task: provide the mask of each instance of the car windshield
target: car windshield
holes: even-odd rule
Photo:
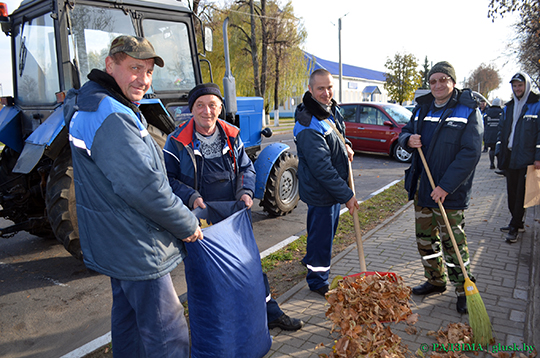
[[[385,105],[383,107],[386,112],[399,124],[404,124],[408,123],[411,118],[412,114],[412,112],[405,108],[401,106],[397,105]]]

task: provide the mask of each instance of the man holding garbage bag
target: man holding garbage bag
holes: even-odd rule
[[[137,105],[151,85],[154,66],[164,67],[164,60],[155,54],[153,47],[147,39],[133,36],[118,36],[111,44],[104,70],[93,69],[88,76],[89,80],[79,90],[71,89],[66,97],[64,112],[71,148],[79,234],[85,265],[90,269],[110,277],[112,290],[111,331],[115,357],[189,357],[189,334],[183,307],[173,286],[170,273],[183,259],[186,253],[184,242],[193,242],[203,238],[197,219],[172,191],[168,183],[161,150],[148,133],[146,120]]]
[[[222,110],[223,102],[219,87],[214,83],[199,84],[190,91],[188,98],[189,107],[193,118],[179,126],[174,132],[169,135],[164,148],[164,154],[169,180],[175,194],[179,196],[187,206],[193,209],[206,207],[205,201],[242,201],[248,209],[254,204],[252,199],[255,189],[255,171],[252,163],[245,151],[244,146],[240,138],[238,128],[218,118]],[[268,325],[269,329],[278,328],[286,330],[298,330],[303,326],[303,322],[298,319],[291,318],[280,309],[277,303],[271,296],[267,276],[263,273],[266,290],[266,301]]]

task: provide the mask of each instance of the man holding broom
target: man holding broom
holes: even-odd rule
[[[469,255],[464,227],[464,210],[468,207],[475,168],[481,156],[483,131],[482,117],[470,89],[459,90],[455,88],[456,82],[455,70],[450,63],[443,61],[433,66],[428,75],[431,92],[416,99],[418,104],[409,123],[403,128],[399,138],[399,144],[414,154],[410,168],[406,170],[405,185],[410,200],[414,199],[415,209],[416,239],[427,281],[411,290],[414,295],[425,295],[446,290],[447,276],[442,263],[446,264],[450,281],[454,284],[458,298],[456,308],[459,313],[467,313],[467,300],[465,296],[464,285],[465,280],[457,255],[461,257],[470,279],[475,281],[470,272]],[[455,251],[438,205],[439,201],[444,205],[459,251]],[[417,148],[422,148],[436,188],[432,188]]]
[[[308,205],[307,222],[307,241],[306,254],[302,261],[308,270],[306,279],[311,291],[324,296],[329,288],[328,280],[331,261],[332,245],[339,221],[341,204],[345,204],[351,213],[359,207],[355,195],[348,185],[349,169],[349,161],[353,160],[354,153],[349,142],[345,138],[345,127],[336,102],[333,98],[333,77],[326,69],[317,69],[310,76],[308,89],[295,113],[294,135],[299,159],[298,173],[300,198]]]

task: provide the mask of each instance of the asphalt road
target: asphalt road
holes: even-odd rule
[[[73,258],[54,240],[47,240],[21,232],[9,239],[0,239],[0,357],[18,358],[23,357],[60,357],[110,332],[110,317],[111,297],[110,282],[107,277],[88,271],[82,263]],[[362,201],[375,191],[396,180],[401,179],[408,164],[401,164],[386,156],[356,153],[353,165],[357,198]],[[284,217],[272,218],[265,214],[255,201],[252,211],[256,241],[261,252],[294,235],[298,235],[304,232],[307,207],[302,201],[292,213]],[[178,294],[183,295],[186,291],[183,269],[181,265],[171,273]],[[280,134],[264,140],[264,144],[278,140],[291,146],[291,151],[296,152],[291,134]],[[0,219],[0,225],[7,226],[6,222]]]

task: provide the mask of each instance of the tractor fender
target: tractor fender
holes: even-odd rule
[[[256,174],[256,185],[254,194],[255,198],[262,199],[264,196],[267,181],[272,168],[277,159],[281,156],[281,154],[290,148],[288,145],[281,143],[272,143],[263,149],[254,163]]]
[[[23,149],[15,166],[12,172],[27,174],[32,171],[41,158],[46,150],[50,149],[53,143],[65,126],[63,111],[63,106],[60,106],[34,131],[25,141]],[[62,146],[67,143],[67,136],[64,144],[62,142]]]
[[[23,142],[21,134],[21,126],[20,122],[18,118],[20,111],[17,107],[13,106],[5,106],[0,112],[0,142],[4,144],[8,147],[19,153],[20,153],[23,147]]]

